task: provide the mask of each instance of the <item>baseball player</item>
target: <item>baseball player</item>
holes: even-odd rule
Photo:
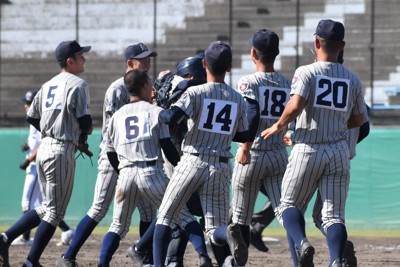
[[[100,152],[98,162],[98,172],[96,181],[94,199],[91,207],[88,212],[81,220],[77,226],[75,235],[69,247],[57,262],[57,267],[71,267],[76,266],[76,256],[82,246],[97,225],[105,216],[113,199],[117,182],[118,175],[110,164],[105,151],[105,143],[107,139],[107,134],[108,124],[113,114],[130,101],[129,94],[125,88],[123,76],[112,83],[106,91],[104,100],[103,113],[102,140],[100,144]],[[150,58],[157,56],[157,53],[149,50],[143,43],[127,46],[124,54],[126,62],[126,72],[135,69],[142,69],[147,72],[150,68],[151,64]],[[139,203],[141,219],[139,229],[144,232],[148,224],[156,217],[156,212],[149,202],[143,202]]]
[[[39,208],[42,204],[42,197],[40,189],[39,180],[37,176],[36,156],[40,145],[41,134],[34,126],[30,125],[28,139],[21,148],[22,152],[26,152],[26,158],[19,166],[21,169],[26,171],[26,176],[23,190],[22,201],[22,209],[24,213],[32,209]],[[62,229],[61,240],[57,245],[67,245],[70,241],[74,233],[74,229],[70,228],[62,219],[58,226]],[[32,240],[30,240],[30,231],[28,231],[13,241],[11,245],[32,245]],[[28,111],[34,98],[38,91],[28,91],[22,99],[26,113]]]
[[[43,85],[35,97],[27,115],[28,122],[41,132],[42,138],[36,160],[43,194],[43,205],[39,208],[27,212],[10,228],[0,235],[0,261],[3,266],[9,266],[8,257],[8,248],[11,242],[17,237],[28,230],[38,226],[31,249],[23,266],[41,266],[39,260],[45,248],[52,237],[58,224],[63,218],[72,192],[75,169],[75,152],[78,151],[80,135],[88,135],[92,133],[92,121],[89,106],[90,102],[89,89],[86,81],[77,76],[84,72],[85,58],[82,54],[91,50],[90,46],[81,47],[76,41],[63,41],[56,47],[55,55],[62,72]]]
[[[169,73],[163,76],[159,76],[154,82],[154,86],[156,90],[156,104],[166,109],[173,103],[186,91],[188,87],[205,83],[206,74],[202,64],[203,55],[199,54],[195,56],[187,58],[178,63],[176,73]],[[202,229],[198,223],[194,222],[182,229],[178,224],[174,227],[171,241],[168,245],[168,250],[165,265],[170,267],[177,266],[183,266],[183,258],[187,243],[189,239],[200,257],[200,266],[207,266],[212,263],[208,256]],[[136,243],[128,249],[127,254],[136,264],[153,255],[152,254],[153,234],[155,225],[154,221],[144,236]],[[184,136],[187,131],[187,125],[183,122],[178,125],[169,125],[169,130],[171,135],[171,139],[177,150],[181,153],[180,147]],[[187,202],[187,206],[192,214],[198,216],[203,216],[199,199],[195,192]],[[172,176],[174,166],[164,156],[164,169],[168,177]]]
[[[274,66],[275,57],[279,54],[279,37],[272,31],[265,29],[259,29],[250,40],[252,45],[251,57],[256,66],[256,73],[246,76],[238,81],[238,90],[247,101],[247,114],[251,136],[257,136],[254,141],[241,144],[237,152],[232,181],[232,223],[228,227],[228,241],[233,257],[238,265],[245,265],[247,261],[248,249],[250,242],[250,231],[249,226],[252,220],[253,212],[256,200],[260,187],[264,187],[274,209],[280,204],[280,188],[287,163],[288,155],[283,139],[283,133],[277,134],[265,141],[261,136],[261,131],[277,122],[290,96],[290,81],[275,71]]]
[[[353,128],[348,130],[347,142],[348,144],[350,155],[350,161],[356,156],[356,145],[361,142],[364,138],[368,136],[370,128],[369,119],[369,112],[370,108],[365,104],[364,117],[364,123],[359,127]],[[357,267],[357,260],[354,249],[354,244],[349,240],[347,240],[345,246],[343,253],[343,267]],[[320,192],[318,191],[312,214],[314,222],[317,228],[320,229],[323,234],[326,235],[324,227],[322,225],[322,205]],[[342,50],[339,54],[338,59],[338,63],[343,64],[344,60],[343,57],[344,51]]]
[[[132,214],[139,200],[144,197],[155,206],[159,206],[168,183],[168,179],[163,171],[163,159],[161,153],[161,148],[171,164],[176,165],[180,158],[169,136],[168,126],[159,121],[159,114],[163,109],[152,104],[152,82],[145,71],[139,69],[127,72],[124,77],[125,86],[130,95],[130,103],[120,108],[113,116],[110,121],[107,134],[108,138],[107,154],[111,164],[119,173],[119,179],[117,184],[114,205],[113,221],[108,232],[103,239],[100,253],[99,266],[109,266],[112,256],[118,247],[121,239],[125,236],[129,229]],[[182,226],[194,222],[194,218],[186,208],[181,214],[180,221]]]
[[[291,87],[291,96],[280,119],[271,127],[262,132],[262,136],[266,139],[277,133],[284,131],[288,124],[296,119],[295,130],[291,138],[294,144],[289,161],[282,183],[282,190],[281,203],[278,208],[278,218],[285,228],[289,237],[293,241],[298,251],[298,262],[300,266],[314,266],[313,261],[315,250],[306,237],[304,215],[307,205],[315,191],[319,189],[323,205],[322,214],[322,224],[325,230],[330,254],[330,266],[342,266],[342,256],[347,237],[344,214],[345,203],[348,191],[350,162],[349,149],[346,141],[348,129],[361,126],[364,120],[364,101],[361,88],[361,84],[357,76],[344,66],[337,62],[338,54],[345,46],[344,37],[345,30],[342,23],[328,19],[319,21],[316,30],[314,45],[318,61],[308,65],[299,67],[295,72]]]
[[[159,267],[163,266],[167,250],[165,244],[169,243],[171,232],[171,224],[175,222],[183,207],[193,192],[198,191],[205,216],[205,228],[207,236],[215,243],[220,242],[226,242],[226,227],[229,209],[229,182],[231,171],[229,160],[232,156],[230,152],[230,144],[233,139],[240,142],[248,141],[248,127],[244,101],[240,94],[224,83],[226,72],[230,70],[232,62],[232,55],[230,47],[221,41],[217,41],[210,44],[206,51],[202,66],[206,68],[207,80],[206,84],[190,87],[168,110],[161,112],[160,119],[169,124],[175,123],[186,117],[187,121],[188,131],[183,141],[182,146],[183,156],[175,169],[161,204],[154,235],[153,251],[154,257],[154,266]]]

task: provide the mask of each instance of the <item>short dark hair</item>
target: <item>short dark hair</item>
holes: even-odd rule
[[[328,40],[324,39],[317,35],[316,37],[320,42],[322,49],[327,52],[337,52],[343,49],[345,41],[336,41]]]
[[[258,58],[263,65],[274,63],[275,60],[277,55],[266,52],[261,51],[256,48],[254,48],[258,57]]]
[[[60,61],[58,61],[58,63],[61,69],[62,68],[66,68],[67,66],[67,62],[68,58],[74,58],[72,59],[76,60],[76,54],[74,53],[70,55],[66,58]]]
[[[149,82],[149,77],[146,71],[145,71],[141,69],[135,69],[127,72],[124,76],[124,82],[126,90],[128,91],[131,96],[140,96],[141,89]]]

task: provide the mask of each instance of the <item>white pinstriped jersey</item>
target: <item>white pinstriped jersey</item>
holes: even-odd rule
[[[356,147],[360,131],[360,127],[356,127],[348,130],[348,135],[347,140],[349,148],[350,154],[350,159],[353,159],[356,155]],[[364,123],[369,121],[369,119],[368,112],[366,107],[365,105],[364,116]]]
[[[158,160],[162,161],[161,147],[158,140],[170,137],[167,125],[159,121],[159,113],[164,109],[143,101],[137,101],[125,105],[115,112],[109,123],[108,136],[107,151],[114,151],[118,154],[118,158],[120,162],[119,169],[123,168],[130,165],[134,162],[138,162]]]
[[[104,153],[105,147],[108,124],[113,114],[123,106],[128,103],[129,103],[130,99],[129,93],[127,91],[124,84],[124,76],[111,83],[105,94],[103,109],[103,116],[102,137],[102,141],[100,144],[100,149],[101,149],[100,153]]]
[[[315,62],[315,63],[300,67],[296,70],[292,81],[291,94],[296,94],[304,97],[307,101],[304,109],[301,114],[297,117],[295,131],[292,137],[293,142],[314,144],[323,143],[333,143],[347,138],[347,122],[351,114],[357,115],[364,112],[364,100],[360,81],[356,75],[344,66],[338,63],[324,62]]]
[[[283,133],[277,134],[272,136],[265,141],[261,136],[261,132],[265,129],[273,125],[279,118],[282,114],[286,104],[290,96],[290,82],[287,78],[276,72],[258,72],[241,78],[238,82],[238,92],[242,94],[243,96],[257,101],[260,107],[260,119],[257,133],[251,149],[264,151],[271,150],[284,149],[285,145],[283,142]]]
[[[242,132],[248,130],[248,124],[245,109],[245,103],[243,97],[232,88],[224,83],[216,83],[210,82],[197,86],[190,87],[174,105],[178,107],[188,115],[188,131],[182,144],[182,151],[188,153],[198,153],[203,155],[207,155],[223,157],[230,157],[234,156],[230,152],[232,138],[236,132]]]
[[[90,101],[89,88],[87,82],[81,78],[73,74],[66,72],[62,72],[49,81],[44,84],[36,96],[28,112],[28,116],[38,119],[40,118],[40,125],[42,138],[49,137],[63,141],[71,141],[78,146],[79,135],[81,132],[77,118],[79,118],[85,115],[90,115],[90,111],[89,107]]]

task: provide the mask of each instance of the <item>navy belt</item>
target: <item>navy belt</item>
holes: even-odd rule
[[[215,157],[219,159],[219,162],[225,163],[229,163],[229,157]],[[191,155],[199,157],[204,156],[206,155],[201,155],[198,153],[190,153]],[[211,157],[213,157],[212,155]]]
[[[151,166],[155,166],[157,161],[155,160],[151,161],[147,161],[146,164],[148,167]]]

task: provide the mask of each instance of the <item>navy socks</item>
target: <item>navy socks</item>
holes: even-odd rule
[[[77,254],[82,246],[90,235],[98,223],[86,214],[82,219],[77,226],[75,233],[68,248],[64,254],[64,258],[67,259],[75,259]]]
[[[327,230],[326,237],[329,249],[330,256],[331,260],[330,264],[332,264],[334,260],[338,259],[342,259],[344,249],[347,239],[347,232],[346,228],[343,224],[339,223],[338,223],[331,225]]]
[[[201,226],[197,221],[193,221],[186,225],[185,230],[186,233],[188,238],[194,247],[196,251],[199,255],[207,255],[207,250],[206,248],[204,234]]]
[[[154,267],[164,267],[164,265],[167,253],[168,245],[170,241],[171,237],[171,233],[172,231],[170,227],[165,225],[157,224],[155,227],[153,242],[153,249]]]
[[[12,241],[27,231],[32,229],[36,227],[40,224],[41,220],[40,218],[34,209],[30,210],[23,214],[23,216],[13,225],[6,231],[4,232],[7,236],[8,239],[7,244],[11,244]]]
[[[56,230],[56,227],[45,221],[41,221],[38,228],[37,229],[34,238],[33,244],[30,251],[28,255],[28,260],[34,265],[38,263],[41,256],[44,250],[48,244],[54,234]]]
[[[102,243],[100,251],[99,264],[103,266],[109,266],[109,264],[111,260],[113,255],[118,248],[121,239],[119,235],[113,232],[108,232],[104,237]]]
[[[306,239],[305,228],[305,222],[304,217],[300,210],[297,208],[293,207],[291,208],[287,208],[282,214],[283,223],[284,227],[286,230],[288,235],[295,243],[299,248],[301,243],[301,242],[305,237]]]

